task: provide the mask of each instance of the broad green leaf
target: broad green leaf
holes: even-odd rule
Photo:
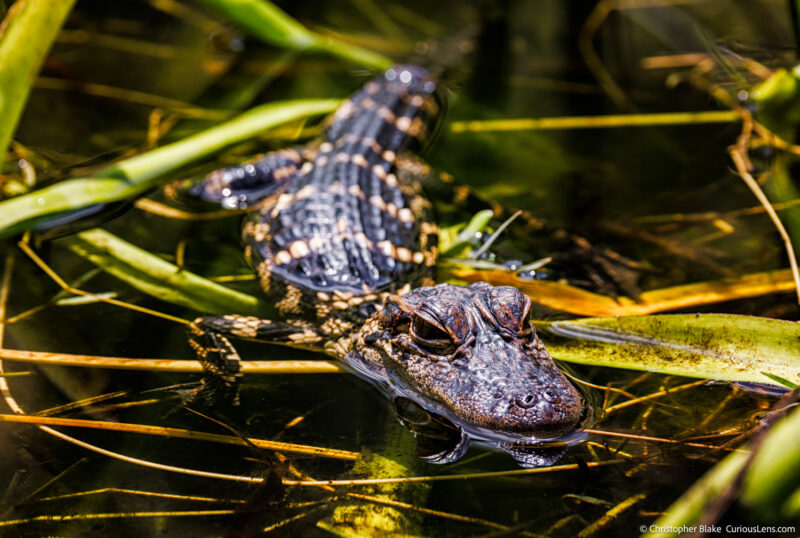
[[[633,316],[613,318],[589,318],[569,321],[541,322],[535,323],[543,333],[543,340],[554,357],[564,361],[601,366],[651,371],[660,373],[718,380],[780,384],[765,373],[796,383],[800,382],[800,324],[779,320],[728,314],[670,315]]]

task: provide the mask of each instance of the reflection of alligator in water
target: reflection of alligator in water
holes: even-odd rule
[[[344,102],[330,120],[324,138],[303,148],[276,151],[248,164],[214,172],[201,183],[188,189],[189,195],[233,209],[252,209],[243,232],[247,256],[256,268],[265,293],[274,300],[284,322],[239,316],[201,317],[191,325],[191,343],[209,373],[204,382],[205,389],[235,397],[240,359],[225,335],[325,350],[390,393],[400,420],[416,435],[420,455],[434,462],[452,462],[465,452],[470,438],[502,448],[524,466],[548,465],[562,456],[565,437],[577,427],[583,412],[582,398],[551,359],[529,322],[530,299],[515,289],[479,283],[471,286],[433,285],[438,231],[432,220],[429,202],[421,195],[420,181],[431,169],[406,153],[418,149],[436,120],[439,109],[435,83],[424,70],[411,66],[392,67]],[[561,446],[538,448],[544,440],[556,440]]]

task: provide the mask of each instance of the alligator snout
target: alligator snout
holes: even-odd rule
[[[469,411],[469,418],[478,426],[527,437],[542,439],[557,437],[569,432],[578,426],[583,414],[583,398],[552,360],[535,335],[511,337],[493,332],[488,324],[480,326],[470,360],[460,365],[462,378],[472,379],[469,396],[462,394],[460,401],[471,400],[471,404],[466,406]]]
[[[559,370],[554,369],[550,378],[551,387],[545,388],[532,386],[512,394],[510,398],[510,404],[502,420],[506,431],[530,435],[540,438],[552,438],[569,432],[575,428],[581,420],[583,412],[583,399],[578,392]]]

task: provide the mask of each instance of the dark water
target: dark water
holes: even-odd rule
[[[382,491],[371,486],[261,488],[246,482],[189,476],[125,462],[78,447],[24,424],[0,428],[5,448],[0,481],[9,486],[1,502],[5,520],[41,518],[5,527],[7,535],[223,535],[231,529],[259,530],[283,522],[273,533],[295,536],[326,535],[316,523],[337,518],[344,527],[366,514],[395,518],[407,533],[422,535],[481,535],[493,533],[636,535],[726,452],[705,448],[596,435],[568,452],[560,464],[578,464],[571,470],[425,482]],[[367,79],[365,71],[320,55],[291,57],[221,26],[192,5],[133,2],[80,2],[42,72],[49,78],[107,85],[121,90],[112,98],[93,95],[91,88],[35,89],[18,132],[18,140],[38,156],[41,183],[91,173],[91,167],[145,149],[148,122],[158,102],[134,102],[126,89],[204,106],[247,100],[235,96],[248,87],[258,102],[295,97],[343,97]],[[644,288],[720,277],[713,266],[701,266],[647,243],[609,232],[605,221],[636,227],[636,219],[654,214],[723,211],[757,204],[733,174],[724,149],[736,138],[738,125],[495,133],[443,133],[426,156],[431,163],[484,194],[569,227],[648,265]],[[306,24],[338,32],[400,60],[445,68],[450,87],[449,121],[626,113],[605,96],[581,58],[577,40],[592,7],[580,2],[377,3],[355,2],[308,2],[284,7]],[[439,467],[416,460],[411,436],[395,421],[388,403],[369,384],[347,374],[248,376],[239,410],[221,412],[215,417],[247,436],[360,452],[375,466],[287,453],[283,463],[273,453],[207,442],[69,428],[63,431],[83,441],[132,458],[229,475],[267,477],[271,467],[319,480],[403,476],[441,476],[517,470],[507,454],[474,447],[459,463]],[[644,69],[643,57],[704,51],[708,44],[727,39],[780,47],[793,44],[789,20],[781,5],[768,2],[700,2],[693,4],[611,13],[593,44],[639,112],[707,110],[715,106],[708,94],[685,82],[669,88],[665,79],[684,68]],[[231,433],[205,418],[174,410],[179,402],[170,392],[143,392],[197,378],[187,375],[8,365],[9,370],[33,371],[35,375],[9,379],[12,395],[28,414],[102,394],[125,391],[123,396],[58,416]],[[181,325],[107,304],[49,305],[7,328],[5,348],[123,357],[192,358]],[[755,425],[773,400],[720,383],[690,388],[609,413],[596,424],[596,429],[718,445]],[[186,267],[207,277],[248,273],[238,245],[238,218],[201,223],[172,220],[135,210],[105,225],[110,231],[154,253],[171,257],[184,240]],[[671,239],[697,245],[717,264],[742,273],[783,267],[783,251],[764,217],[736,219],[734,234],[711,237],[717,230],[708,224],[659,231]],[[6,252],[16,252],[8,309],[9,318],[51,301],[59,288],[10,243]],[[574,367],[577,378],[641,396],[693,381],[619,370]],[[114,292],[117,299],[190,319],[197,314],[155,300],[100,272],[80,286],[95,293]],[[789,294],[710,307],[706,310],[797,318]],[[42,256],[69,282],[93,268],[56,242],[43,245]],[[236,345],[245,359],[320,359],[318,354],[262,345]],[[535,244],[519,240],[499,245],[498,251],[530,261],[548,254]],[[292,142],[283,139],[248,144],[220,157],[221,163]],[[588,388],[598,406],[608,408],[626,398]],[[186,119],[165,135],[167,140],[207,124]],[[400,505],[389,509],[350,495],[381,495]],[[620,502],[627,508],[601,527],[589,527]],[[68,521],[42,521],[42,516],[82,515]],[[252,281],[232,285],[258,294]],[[378,468],[384,456],[400,467]],[[187,513],[239,509],[237,514]],[[715,80],[736,91],[718,72]]]

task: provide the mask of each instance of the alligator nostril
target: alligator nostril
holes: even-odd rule
[[[527,409],[532,407],[537,403],[537,398],[535,394],[529,393],[518,397],[514,400],[514,404],[520,408]]]

